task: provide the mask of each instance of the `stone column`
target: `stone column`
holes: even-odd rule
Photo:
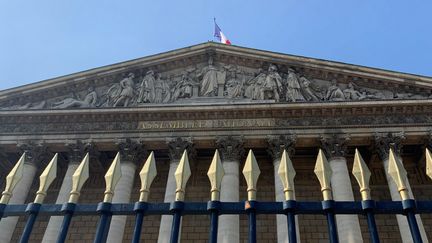
[[[325,152],[332,170],[331,185],[332,186],[333,198],[336,201],[354,201],[354,197],[348,169],[347,166],[347,162],[344,156],[345,156],[347,149],[346,144],[350,137],[333,135],[331,136],[322,137],[321,142],[321,147]],[[338,234],[340,242],[354,243],[363,242],[358,217],[357,215],[336,215]]]
[[[392,200],[395,201],[402,201],[397,186],[391,177],[388,172],[389,166],[389,149],[393,148],[397,156],[401,157],[400,156],[402,146],[402,142],[405,138],[403,133],[379,133],[375,135],[375,145],[378,153],[383,162],[385,172]],[[413,242],[410,231],[408,222],[405,216],[401,215],[396,215],[397,220],[401,236],[402,242],[406,243]],[[416,217],[419,228],[423,241],[424,242],[428,242],[428,241],[422,221],[420,215],[416,215]],[[408,179],[407,181],[407,187],[411,198],[414,199],[414,197]]]
[[[72,188],[72,176],[87,152],[95,153],[89,150],[93,147],[93,144],[88,143],[84,145],[79,139],[74,143],[65,144],[68,149],[68,165],[67,170],[63,178],[64,178],[61,186],[56,200],[56,204],[62,204],[68,202],[70,192]],[[56,242],[60,229],[63,220],[63,216],[51,216],[46,229],[44,235],[42,242],[47,243]]]
[[[114,192],[113,203],[129,203],[134,182],[137,166],[137,164],[141,164],[145,158],[147,153],[144,149],[143,144],[129,139],[125,139],[117,142],[117,146],[120,153],[121,163],[121,171],[122,175],[116,187]],[[126,223],[127,216],[113,216],[111,222],[107,240],[108,243],[119,243],[123,242],[124,231]]]
[[[295,150],[296,135],[282,135],[280,136],[270,136],[267,141],[268,143],[267,153],[272,157],[273,161],[274,170],[275,192],[275,200],[280,202],[285,200],[283,185],[278,173],[278,170],[280,165],[282,153],[284,149],[287,151],[290,157],[294,154]],[[277,242],[282,243],[288,243],[287,219],[285,215],[276,215],[277,227]],[[300,236],[298,218],[296,215],[296,228],[297,242],[300,242]]]
[[[45,162],[49,159],[49,155],[46,147],[41,144],[36,144],[31,142],[24,144],[19,144],[18,146],[21,152],[26,152],[26,156],[25,161],[23,172],[23,176],[21,180],[17,185],[15,189],[12,197],[9,203],[12,204],[24,204],[28,196],[28,193],[32,186],[36,175],[37,170],[40,166],[40,164]],[[8,217],[0,220],[0,242],[10,242],[11,239],[18,221],[18,217]]]
[[[186,149],[188,152],[189,160],[194,157],[195,152],[193,146],[192,139],[190,138],[185,139],[181,138],[178,138],[167,141],[169,153],[170,160],[170,164],[165,193],[164,202],[171,202],[175,201],[175,196],[176,184],[174,174],[176,170],[184,150]],[[171,230],[172,222],[172,215],[163,215],[161,218],[160,229],[159,227],[158,243],[165,243],[170,241]],[[180,231],[181,233],[181,226]],[[181,239],[181,237],[178,238]]]
[[[225,173],[221,183],[220,201],[227,202],[239,202],[239,172],[240,160],[245,152],[243,145],[243,139],[240,137],[235,138],[230,136],[226,137],[221,137],[217,139],[216,146],[221,156],[222,163]],[[239,225],[239,215],[222,215],[219,217],[218,238],[218,242],[225,243],[238,243],[240,238]]]

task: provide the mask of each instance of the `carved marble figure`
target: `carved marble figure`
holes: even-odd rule
[[[94,88],[90,87],[88,90],[88,93],[83,100],[76,99],[72,98],[66,98],[63,100],[52,104],[52,108],[57,109],[62,109],[75,107],[80,108],[94,107],[96,106],[97,98],[98,97],[96,92]]]
[[[174,89],[172,97],[172,101],[174,101],[180,98],[191,98],[193,93],[193,86],[196,85],[195,83],[190,76],[188,72],[184,71],[180,80],[181,81],[178,81],[174,88]]]
[[[333,79],[330,86],[328,87],[326,95],[326,100],[333,101],[344,101],[345,99],[344,93],[338,85],[337,82],[337,80]]]
[[[155,94],[154,97],[154,103],[166,103],[170,100],[171,96],[169,84],[164,80],[162,79],[161,74],[156,74],[156,77],[154,85]]]
[[[202,76],[200,92],[200,96],[217,96],[218,84],[222,82],[219,79],[221,78],[217,68],[213,65],[213,59],[211,56],[208,61],[208,66],[203,69],[201,73],[198,74],[198,78]]]
[[[363,100],[367,98],[366,95],[355,89],[354,83],[350,82],[347,87],[347,89],[344,89],[343,92],[346,100]]]
[[[154,71],[151,70],[147,71],[147,72],[140,85],[140,89],[137,102],[140,103],[159,103],[161,102],[155,102],[155,87],[156,80],[155,78]]]
[[[301,91],[301,87],[297,75],[293,69],[288,69],[288,74],[286,84],[286,100],[289,101],[294,102],[301,101],[305,101],[305,99],[302,94]]]
[[[306,78],[305,76],[301,76],[299,80],[301,88],[302,93],[304,98],[308,101],[319,101],[320,99],[318,95],[315,91],[311,86],[311,81]]]
[[[227,97],[232,98],[238,98],[243,97],[244,88],[243,90],[243,88],[245,75],[239,70],[230,66],[230,67],[227,68],[228,72],[228,78],[226,82],[226,93]],[[240,76],[242,77],[240,79],[239,75]]]
[[[268,69],[268,74],[267,74],[263,85],[261,89],[261,95],[259,95],[265,99],[272,98],[276,100],[277,102],[281,99],[279,94],[282,90],[282,79],[278,72],[277,73],[277,68],[275,65],[271,64]],[[269,93],[271,94],[269,95],[265,95]]]
[[[266,74],[264,73],[262,68],[261,67],[258,71],[258,73],[254,78],[250,79],[247,83],[248,86],[245,91],[245,97],[255,100],[263,100],[264,98],[262,95],[261,89],[265,82],[266,76]]]
[[[133,73],[129,73],[127,77],[120,81],[120,83],[121,91],[114,104],[113,107],[116,107],[122,104],[125,107],[129,106],[134,96],[134,88],[135,84],[133,80],[135,76]]]

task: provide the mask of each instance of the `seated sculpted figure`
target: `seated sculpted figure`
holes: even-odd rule
[[[328,89],[326,95],[326,100],[333,101],[344,101],[345,99],[344,93],[342,91],[338,85],[336,80],[334,79]]]
[[[302,90],[303,97],[308,101],[319,101],[320,99],[316,93],[315,90],[312,89],[311,85],[311,81],[306,78],[307,77],[301,76],[299,80]]]
[[[366,96],[362,93],[356,90],[353,83],[351,81],[348,85],[347,89],[343,90],[343,92],[345,96],[346,100],[362,100],[366,99]]]
[[[89,93],[87,94],[83,100],[80,100],[72,98],[67,98],[61,101],[54,103],[53,104],[52,108],[60,109],[76,107],[79,108],[89,107],[93,107],[96,105],[97,99],[97,94],[94,88],[90,87],[88,90]]]
[[[180,81],[175,85],[172,97],[173,102],[174,101],[180,98],[188,98],[192,97],[193,86],[195,85],[195,82],[192,80],[187,72],[183,72],[182,76]]]

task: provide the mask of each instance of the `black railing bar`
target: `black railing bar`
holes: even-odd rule
[[[361,201],[351,202],[353,201],[335,201],[333,210],[335,214],[364,214],[362,208]],[[404,210],[400,201],[380,201],[375,203],[374,214],[404,214]],[[297,201],[294,211],[295,214],[325,214],[321,201],[307,202],[309,201]],[[284,214],[283,202],[260,202],[258,201],[256,205],[256,214]],[[183,215],[209,215],[210,213],[207,208],[207,202],[185,202],[184,209],[182,212]],[[219,214],[248,214],[244,209],[244,202],[221,202]],[[171,215],[174,213],[170,211],[170,203],[149,203],[144,215]],[[61,209],[63,204],[42,204],[38,215],[53,216],[61,216],[65,214]],[[113,203],[111,209],[112,215],[135,215],[134,207],[134,203],[122,204]],[[26,210],[27,204],[20,205],[9,204],[5,208],[3,217],[12,216],[22,216],[27,215]],[[74,215],[100,215],[97,211],[97,204],[77,204]],[[416,201],[416,208],[412,211],[416,214],[425,214],[432,213],[432,201]]]

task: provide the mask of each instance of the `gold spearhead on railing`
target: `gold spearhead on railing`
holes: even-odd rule
[[[390,176],[391,176],[398,188],[398,190],[402,199],[403,200],[410,199],[407,186],[406,183],[407,177],[407,173],[402,163],[399,158],[395,155],[393,150],[394,149],[390,148],[389,155],[389,165],[388,172]]]
[[[177,184],[175,200],[178,201],[184,201],[186,184],[191,175],[191,173],[187,152],[185,149],[184,152],[181,158],[178,166],[175,172],[176,186]]]
[[[294,179],[296,173],[291,161],[286,150],[284,150],[281,159],[280,164],[278,169],[278,173],[281,180],[284,188],[285,200],[295,200]]]
[[[318,154],[314,171],[320,183],[324,201],[325,200],[332,200],[332,196],[331,181],[332,171],[330,166],[322,150],[320,148]]]
[[[47,194],[47,191],[49,187],[56,177],[57,171],[57,166],[58,154],[56,153],[53,158],[44,170],[40,176],[40,184],[39,189],[36,193],[36,197],[33,203],[37,203],[42,204]]]
[[[224,175],[225,174],[223,166],[221,162],[221,161],[218,150],[216,150],[211,164],[207,173],[209,179],[211,184],[211,200],[214,201],[218,201],[220,200],[220,196],[221,182]]]
[[[68,203],[77,203],[79,198],[81,189],[89,177],[89,153],[87,153],[85,157],[83,159],[80,164],[77,168],[72,176],[72,189],[70,193],[69,199]]]
[[[432,180],[432,155],[429,149],[426,148],[426,153],[425,151],[426,157],[426,172],[427,176],[429,176]]]
[[[107,203],[111,203],[114,195],[114,192],[115,188],[121,177],[121,176],[120,153],[117,153],[117,154],[105,175],[106,189],[104,193],[104,197],[103,202]]]
[[[362,198],[362,200],[369,200],[371,199],[369,183],[370,179],[371,173],[367,166],[358,150],[356,148],[355,153],[354,162],[353,166],[352,173],[356,179],[359,185]]]
[[[150,190],[151,185],[153,181],[157,174],[156,165],[154,154],[154,152],[152,151],[146,161],[142,169],[139,174],[140,176],[141,181],[141,185],[139,201],[143,202],[147,202]]]
[[[244,176],[247,183],[248,201],[256,200],[256,187],[257,181],[261,172],[259,168],[258,164],[252,150],[249,150],[249,152],[242,172]]]
[[[15,187],[23,177],[24,165],[26,153],[24,153],[19,160],[15,165],[6,178],[6,186],[2,194],[0,201],[1,204],[5,204],[9,203],[9,201],[13,194],[13,191]]]

